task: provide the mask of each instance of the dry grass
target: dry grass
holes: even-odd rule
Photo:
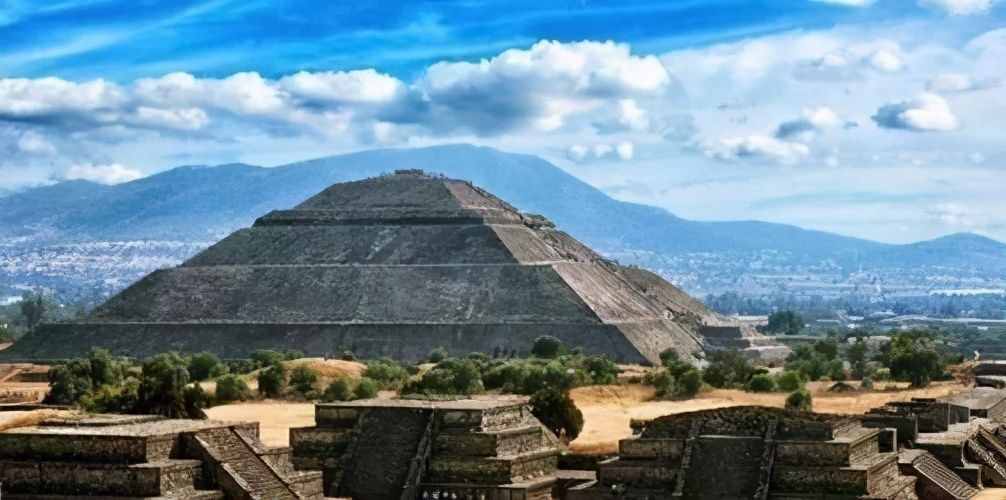
[[[36,426],[43,421],[51,418],[60,417],[67,417],[73,412],[56,410],[35,410],[33,411],[24,411],[6,412],[0,413],[0,432],[16,428]]]
[[[784,407],[786,393],[757,394],[736,390],[717,389],[701,393],[694,399],[679,401],[664,401],[654,400],[655,392],[652,387],[635,384],[613,386],[593,386],[574,389],[570,394],[584,415],[585,424],[580,436],[570,444],[574,451],[585,453],[603,454],[616,452],[618,440],[631,436],[630,419],[650,419],[670,414],[735,406],[755,405],[777,407]],[[814,411],[825,413],[859,414],[890,401],[902,401],[917,397],[939,398],[967,389],[960,382],[938,382],[925,389],[908,389],[906,384],[890,384],[890,390],[861,391],[845,393],[831,393],[826,390],[832,384],[825,382],[815,382],[807,385],[814,398]]]
[[[257,402],[248,402],[218,406],[205,411],[210,419],[230,421],[254,421],[259,422],[261,439],[267,446],[289,446],[289,428],[294,427],[306,427],[314,425],[314,402],[292,402],[267,400]]]

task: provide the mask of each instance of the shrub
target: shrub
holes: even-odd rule
[[[387,359],[382,359],[368,363],[363,376],[377,381],[382,388],[389,389],[399,389],[408,380],[409,376],[408,370],[393,360]]]
[[[669,370],[672,376],[678,377],[688,370],[693,368],[692,365],[681,360],[677,352],[672,349],[669,349],[662,352],[660,356],[661,357],[662,365]]]
[[[340,358],[344,361],[356,361],[356,358],[357,359],[355,355],[352,351],[346,350],[341,354]]]
[[[261,394],[267,397],[279,397],[283,394],[286,384],[286,371],[282,364],[276,363],[259,372],[258,377],[258,389]]]
[[[874,372],[873,379],[876,381],[887,381],[891,380],[891,374],[890,369],[886,368],[879,368]]]
[[[434,363],[440,363],[448,358],[448,353],[446,349],[442,347],[438,347],[430,351],[427,358],[429,362]]]
[[[257,350],[251,355],[251,359],[257,368],[262,368],[267,367],[281,363],[286,360],[284,354],[276,351],[268,350]]]
[[[583,426],[583,414],[575,405],[568,392],[550,388],[541,390],[535,393],[530,400],[532,412],[544,425],[554,433],[570,441],[578,436]]]
[[[370,399],[376,397],[379,391],[379,386],[377,382],[372,379],[365,377],[360,379],[355,389],[354,394],[356,399]]]
[[[229,374],[219,378],[216,383],[216,399],[222,402],[242,401],[250,398],[251,392],[247,384],[240,376]]]
[[[190,418],[205,418],[204,409],[211,407],[213,402],[211,398],[202,388],[198,382],[184,389],[183,395],[183,399],[186,412]]]
[[[316,372],[310,368],[304,365],[299,365],[292,370],[289,379],[289,383],[293,390],[302,395],[306,395],[314,390],[314,385],[317,381],[318,377]]]
[[[447,395],[462,394],[467,395],[482,392],[483,388],[480,371],[475,363],[470,360],[463,360],[449,359],[440,363],[423,375],[417,382],[407,385],[403,392],[408,393],[417,393],[431,395]]]
[[[697,369],[691,368],[677,377],[677,389],[674,395],[680,398],[692,398],[698,393],[702,385],[702,378],[701,374]]]
[[[145,413],[156,414],[174,418],[184,418],[189,416],[186,410],[184,398],[184,389],[189,383],[188,362],[176,353],[162,353],[144,362],[142,368],[142,376],[138,394],[138,411]]]
[[[792,392],[797,390],[804,386],[805,382],[806,382],[804,377],[800,372],[789,370],[785,370],[776,378],[776,384],[779,390],[787,392]]]
[[[812,411],[812,398],[810,393],[805,389],[800,389],[790,394],[787,398],[785,404],[785,409],[807,412]]]
[[[546,335],[536,338],[532,347],[532,354],[537,357],[541,358],[550,359],[557,357],[563,349],[563,343],[556,337]]]
[[[872,390],[874,387],[874,382],[872,378],[868,376],[862,379],[861,384],[861,388],[868,390]]]
[[[50,370],[48,374],[50,389],[44,401],[48,404],[75,404],[85,395],[92,390],[91,367],[89,361],[77,359],[64,364],[57,365]]]
[[[586,373],[589,377],[592,384],[599,385],[605,385],[614,384],[620,371],[616,364],[603,355],[601,356],[590,356],[582,357],[581,365]]]
[[[843,363],[839,359],[834,359],[828,363],[828,377],[833,381],[843,381],[847,379]]]
[[[754,369],[746,358],[737,351],[717,351],[709,355],[709,364],[706,368],[703,375],[706,382],[715,387],[722,388],[745,387],[754,373]]]
[[[91,370],[90,376],[91,376],[92,385],[96,387],[104,385],[109,385],[116,386],[121,384],[125,375],[126,363],[119,359],[111,355],[109,351],[105,349],[96,348],[91,350],[88,359]]]
[[[343,401],[347,401],[353,398],[353,392],[349,381],[344,377],[340,377],[332,382],[326,389],[323,394],[322,398],[324,402]]]
[[[759,374],[752,377],[747,385],[746,390],[752,392],[772,392],[776,389],[774,380],[769,374]]]
[[[644,381],[655,388],[657,396],[662,398],[671,397],[677,392],[677,381],[668,369],[663,369],[653,373],[648,373]]]
[[[796,335],[800,333],[804,327],[804,321],[802,317],[794,312],[789,310],[772,313],[769,317],[768,324],[762,330],[768,333],[790,335]]]
[[[132,413],[138,405],[138,397],[139,381],[132,377],[115,386],[109,385],[102,385],[90,393],[83,395],[79,401],[80,406],[88,412],[103,413]]]
[[[189,373],[192,380],[201,381],[220,376],[226,372],[226,367],[215,354],[208,352],[203,352],[194,355],[190,358],[188,366]]]

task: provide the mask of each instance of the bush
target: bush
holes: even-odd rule
[[[257,350],[251,355],[251,359],[257,368],[263,368],[282,363],[282,362],[286,360],[286,356],[282,353],[270,350]]]
[[[173,418],[185,418],[189,416],[184,399],[184,390],[190,381],[187,361],[176,353],[163,353],[146,360],[142,367],[142,376],[138,394],[139,401],[137,410],[142,413],[156,414]]]
[[[862,389],[871,390],[874,388],[874,382],[872,378],[867,376],[868,377],[863,377],[862,381],[861,382],[861,387]]]
[[[449,359],[440,363],[426,373],[416,382],[409,384],[403,389],[403,393],[415,393],[431,395],[467,395],[482,392],[483,388],[480,371],[477,365],[471,360],[463,360]]]
[[[75,404],[85,395],[93,389],[90,361],[86,360],[76,359],[63,364],[57,365],[50,370],[48,374],[50,389],[44,400],[45,404],[59,404],[64,405]]]
[[[828,363],[828,377],[833,381],[843,381],[847,379],[843,363],[840,360],[836,359]]]
[[[299,365],[294,368],[290,374],[289,383],[293,390],[302,395],[306,395],[314,390],[314,385],[318,379],[317,373],[310,368],[304,365]]]
[[[409,376],[408,370],[393,360],[387,359],[382,359],[368,363],[363,376],[377,381],[382,388],[387,389],[399,389],[408,380]]]
[[[796,335],[800,333],[804,327],[804,321],[802,317],[794,312],[786,310],[773,313],[769,316],[768,323],[763,330],[768,333],[790,335]]]
[[[785,409],[807,412],[812,411],[812,398],[809,392],[805,389],[800,389],[790,394],[787,398],[785,404]]]
[[[96,348],[91,350],[88,359],[91,370],[91,379],[93,387],[98,387],[104,385],[109,385],[116,386],[121,384],[124,378],[127,364],[123,361],[111,355],[109,351],[105,349]]]
[[[207,418],[203,410],[212,406],[213,400],[202,388],[198,382],[184,389],[183,395],[183,399],[187,414],[192,418]]]
[[[776,380],[776,384],[779,390],[787,392],[792,392],[798,390],[803,387],[806,381],[804,377],[801,373],[796,371],[787,370],[778,375]]]
[[[773,392],[776,388],[774,379],[769,374],[759,374],[752,377],[747,385],[746,390],[750,392],[758,392],[762,393],[767,392]]]
[[[440,363],[448,358],[448,353],[446,349],[442,347],[438,347],[430,351],[427,358],[429,362],[434,363]]]
[[[241,377],[233,374],[228,374],[219,378],[216,383],[216,399],[221,402],[242,401],[250,398],[251,392],[247,384]]]
[[[356,361],[357,359],[355,355],[352,351],[346,350],[340,356],[341,360],[346,361]]]
[[[877,381],[887,381],[891,380],[891,371],[887,368],[881,368],[876,370],[872,378]]]
[[[220,376],[226,372],[226,367],[215,354],[208,352],[203,352],[194,355],[189,359],[188,369],[191,379],[197,381],[201,381]]]
[[[536,338],[532,347],[532,355],[540,358],[549,359],[557,357],[562,352],[564,345],[558,338],[546,335]]]
[[[103,385],[92,392],[82,396],[79,401],[80,407],[89,412],[100,413],[132,413],[138,405],[139,380],[131,377],[117,386]]]
[[[379,391],[379,386],[377,382],[372,379],[365,377],[360,379],[355,389],[354,394],[356,399],[370,399],[376,397]]]
[[[753,375],[755,370],[744,356],[736,351],[716,351],[709,355],[709,363],[704,372],[703,377],[708,384],[719,388],[730,388],[745,387]]]
[[[702,378],[701,374],[698,370],[691,368],[677,377],[675,396],[681,398],[692,398],[698,393],[702,385]]]
[[[258,387],[259,393],[266,397],[278,397],[282,396],[286,385],[286,371],[282,364],[276,363],[258,373]]]
[[[620,371],[616,364],[610,360],[605,356],[587,356],[580,358],[580,363],[590,380],[590,383],[597,385],[607,385],[614,384]]]
[[[583,414],[575,405],[568,392],[561,391],[556,389],[544,389],[535,393],[530,400],[532,412],[536,418],[556,435],[564,437],[567,441],[571,441],[578,436],[583,426]]]
[[[323,401],[327,402],[342,401],[347,401],[352,399],[353,393],[350,383],[345,377],[340,377],[332,382],[325,390],[322,396]]]

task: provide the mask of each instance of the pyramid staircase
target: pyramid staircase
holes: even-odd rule
[[[98,498],[108,500],[156,499],[235,500],[264,500],[268,499],[317,500],[322,499],[320,474],[294,471],[289,456],[289,449],[264,447],[257,437],[257,425],[191,420],[175,420],[144,416],[97,415],[78,420],[46,422],[38,426],[12,429],[0,433],[0,474],[4,499],[42,500]]]
[[[914,476],[919,480],[918,490],[928,496],[958,500],[963,500],[971,498],[978,494],[979,490],[966,482],[930,453],[923,450],[911,449],[904,449],[899,454],[899,467],[903,473]]]

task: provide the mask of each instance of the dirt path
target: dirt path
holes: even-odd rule
[[[650,419],[665,415],[733,406],[756,405],[778,407],[784,407],[786,393],[757,394],[736,390],[714,390],[703,393],[694,399],[681,401],[655,401],[653,388],[640,385],[620,385],[616,386],[593,386],[574,389],[571,394],[578,407],[584,414],[585,424],[580,436],[570,445],[573,450],[585,453],[615,453],[619,440],[631,436],[630,419]],[[830,413],[861,414],[888,401],[907,400],[916,397],[940,398],[965,389],[963,385],[953,382],[941,382],[924,389],[908,390],[903,384],[897,385],[897,390],[843,393],[831,393],[826,390],[831,383],[812,383],[807,386],[813,395],[814,412]]]
[[[260,423],[260,433],[262,441],[269,446],[289,446],[289,428],[313,426],[315,422],[314,417],[314,403],[307,402],[301,403],[267,400],[259,402],[252,402],[217,406],[206,411],[209,418],[217,420],[236,421],[256,421]]]

